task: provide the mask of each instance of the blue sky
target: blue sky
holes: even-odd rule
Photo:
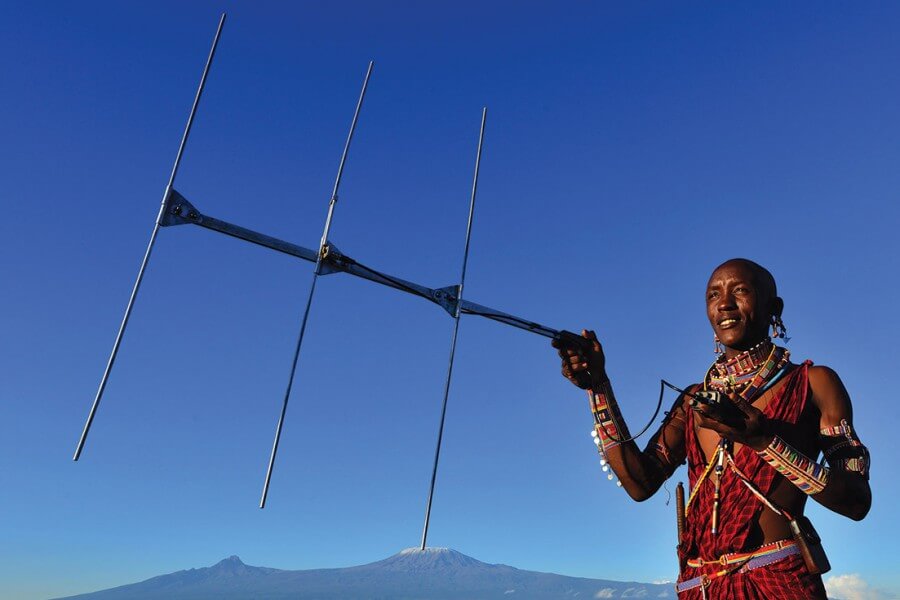
[[[780,283],[793,356],[834,367],[854,398],[856,425],[874,454],[872,512],[860,524],[809,506],[838,576],[856,574],[874,598],[900,594],[892,543],[900,534],[892,500],[900,491],[891,440],[900,426],[894,404],[895,309],[900,136],[899,7],[884,3],[567,3],[344,4],[198,3],[0,3],[2,196],[0,419],[0,596],[25,600],[85,592],[238,555],[249,564],[298,569],[367,563],[419,543],[452,322],[443,311],[421,300],[339,274],[320,280],[266,510],[256,508],[312,265],[190,226],[162,230],[115,369],[81,461],[70,461],[143,253],[220,11],[230,14],[176,185],[202,212],[312,248],[319,238],[342,146],[368,60],[376,65],[343,182],[331,238],[344,252],[379,269],[437,288],[458,280],[481,107],[489,111],[466,289],[468,299],[561,328],[594,327],[606,344],[610,374],[633,430],[652,414],[660,377],[687,384],[701,376],[714,354],[701,298],[709,270],[728,257],[745,256],[768,266]],[[585,399],[562,379],[547,340],[472,316],[462,320],[429,543],[456,548],[481,560],[579,576],[650,581],[675,578],[674,511],[664,492],[638,505],[600,476]]]

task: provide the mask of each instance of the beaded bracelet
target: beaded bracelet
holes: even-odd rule
[[[828,481],[829,469],[813,461],[792,447],[778,436],[774,436],[769,446],[758,452],[758,455],[806,494],[811,495],[821,492],[825,487]]]
[[[620,441],[628,437],[627,428],[618,424],[623,422],[611,391],[608,380],[601,383],[600,391],[588,390],[592,413],[594,418],[594,429],[590,432],[599,454],[602,470],[607,473],[607,480],[613,480],[614,476],[608,463],[607,451],[619,445]],[[621,481],[615,480],[618,487],[622,486]]]
[[[609,380],[600,383],[600,391],[588,390],[588,394],[591,404],[591,410],[594,418],[595,430],[604,450],[609,450],[628,437],[628,432],[624,424],[610,387]]]

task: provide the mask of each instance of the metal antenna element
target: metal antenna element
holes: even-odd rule
[[[442,406],[432,473],[427,501],[420,549],[424,550],[426,546],[432,504],[440,453],[445,420],[460,320],[462,295],[466,271],[474,212],[487,111],[487,107],[483,108],[470,202],[460,282],[456,288],[456,300],[453,313],[454,325],[451,340],[448,369],[444,388]]]
[[[164,218],[167,205],[173,192],[173,186],[186,144],[198,107],[199,103],[215,53],[226,17],[226,13],[222,13],[214,38],[179,146],[170,177],[166,186],[158,215],[135,282],[109,358],[74,455],[73,460],[78,461],[103,394],[114,363],[137,295],[156,240],[157,234]]]
[[[359,115],[373,68],[374,62],[370,60],[365,76],[350,128],[343,151],[329,204],[325,225],[319,247],[314,271],[305,308],[303,314],[280,416],[278,421],[259,506],[261,510],[265,507],[270,483],[285,417],[307,324],[318,277],[322,272],[323,262],[328,246],[328,238],[343,172],[350,146],[357,124]]]

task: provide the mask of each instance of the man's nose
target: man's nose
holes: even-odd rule
[[[736,307],[733,294],[727,292],[722,294],[717,305],[717,309],[721,311],[733,309]]]

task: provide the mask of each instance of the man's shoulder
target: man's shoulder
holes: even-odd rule
[[[810,365],[808,369],[808,377],[810,385],[815,389],[821,387],[823,388],[837,384],[842,386],[841,379],[835,370],[829,366],[818,364],[820,365]]]
[[[812,400],[822,413],[842,413],[849,410],[850,404],[849,395],[841,379],[835,370],[825,365],[809,366],[808,377],[809,387],[812,393]]]
[[[820,364],[816,364],[810,360],[806,360],[799,364],[792,361],[789,362],[789,372],[794,373],[803,366],[807,366],[807,378],[810,386],[813,390],[826,388],[836,385],[843,387],[840,377],[834,369],[826,365]]]

